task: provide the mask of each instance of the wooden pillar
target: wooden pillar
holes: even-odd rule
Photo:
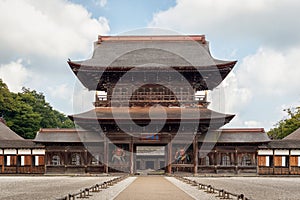
[[[15,161],[16,167],[16,173],[19,173],[19,164],[20,166],[19,160],[19,156],[18,149],[15,151],[17,151],[16,158],[16,163]]]
[[[33,173],[33,167],[35,167],[35,162],[34,164],[33,159],[36,163],[35,159],[35,155],[33,155],[33,149],[30,149],[30,154],[31,152],[30,156],[31,160],[30,169],[30,173]]]
[[[64,155],[64,164],[65,167],[64,170],[65,173],[67,169],[66,169],[68,164],[67,160],[68,160],[67,150],[65,146]]]
[[[109,147],[107,139],[105,137],[104,142],[104,159],[103,157],[104,161],[104,173],[108,173],[108,145]]]
[[[4,173],[4,166],[6,162],[5,160],[4,151],[2,155],[1,157],[2,161],[1,173]],[[3,151],[5,150],[1,150]]]
[[[198,173],[198,155],[199,157],[198,152],[199,152],[198,145],[198,137],[196,134],[193,141],[193,146],[194,162],[194,167],[193,171],[195,175],[196,174]]]
[[[288,165],[288,171],[290,176],[291,174],[291,149],[289,149],[289,156],[287,160],[286,161]]]
[[[168,156],[167,169],[167,173],[172,173],[172,144],[170,141],[167,146],[168,146]]]
[[[217,173],[218,157],[218,153],[216,149],[215,148],[214,155],[214,163],[215,169],[215,173]]]
[[[272,165],[273,170],[273,174],[275,174],[275,150],[273,150],[273,154],[272,158],[273,162],[272,160],[273,167]]]
[[[134,174],[134,147],[132,138],[131,137],[131,141],[129,145],[130,157],[130,174]]]
[[[87,173],[88,167],[87,169],[88,163],[88,152],[86,148],[84,151],[84,163],[85,169],[85,173]]]
[[[238,174],[238,151],[236,146],[235,150],[234,159],[235,169],[235,173]]]

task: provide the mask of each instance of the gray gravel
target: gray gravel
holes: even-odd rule
[[[18,199],[25,200],[34,200],[55,199],[64,196],[69,193],[74,193],[86,187],[101,183],[110,179],[115,178],[110,176],[106,177],[82,177],[60,176],[0,176],[0,200],[14,200]],[[249,198],[255,200],[300,200],[300,177],[208,177],[188,177],[191,179],[205,184],[209,184],[217,188],[224,189],[230,192],[239,194],[243,193]],[[89,198],[90,200],[99,199],[110,199],[114,197],[131,183],[136,178],[130,177],[113,186],[98,193],[93,193],[93,196]],[[175,185],[196,198],[203,199],[215,199],[214,195],[204,193],[203,191],[198,191],[194,188],[182,182],[171,180]]]
[[[217,177],[213,178],[199,177],[187,177],[197,181],[204,184],[209,184],[219,189],[224,189],[230,192],[238,194],[243,194],[247,197],[254,200],[300,200],[300,177]]]
[[[202,190],[198,190],[197,187],[194,186],[194,187],[181,181],[180,181],[173,177],[165,177],[166,179],[175,185],[183,191],[189,195],[193,198],[195,199],[208,200],[218,200],[220,199],[216,197],[216,194],[211,194],[207,193]]]
[[[127,177],[127,178],[108,188],[96,193],[90,193],[93,195],[89,197],[88,200],[111,200],[115,198],[118,195],[136,179],[136,177]]]
[[[107,177],[87,177],[55,176],[4,176],[0,176],[0,199],[3,200],[47,200],[54,199],[65,196],[69,193],[75,193],[79,191],[84,188],[92,186],[98,183],[98,184],[114,178],[116,178],[111,176]]]

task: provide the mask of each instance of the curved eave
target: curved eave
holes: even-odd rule
[[[160,122],[166,118],[155,117],[150,119],[148,115],[150,111],[145,108],[130,108],[129,112],[131,117],[130,119],[122,117],[120,117],[125,115],[122,109],[118,110],[119,113],[112,114],[113,111],[109,107],[105,108],[98,108],[82,113],[74,115],[70,115],[69,118],[73,121],[81,122],[86,123],[93,123],[97,121],[99,122],[110,123],[115,122],[115,119],[121,122],[128,122],[132,120],[136,122],[150,121],[155,121]],[[196,122],[203,123],[212,122],[210,123],[217,122],[223,120],[225,124],[231,121],[235,115],[218,113],[207,109],[188,109],[184,111],[179,108],[164,108],[167,115],[166,122]],[[182,115],[183,111],[185,114]],[[119,118],[114,118],[117,116]]]
[[[205,123],[217,121],[225,119],[224,122],[224,124],[228,123],[236,116],[234,115],[227,115],[223,117],[206,118],[192,119],[168,118],[166,121],[169,122],[179,122],[182,120],[184,120],[184,122],[191,123],[199,121],[199,123]],[[71,115],[67,116],[73,121],[77,121],[77,120],[84,123],[93,123],[97,121],[100,122],[107,122],[107,123],[111,122],[115,122],[115,119],[111,118],[103,119],[105,118],[95,118],[79,117]],[[140,118],[142,119],[133,119],[133,121],[138,122],[148,121],[151,119],[144,119]],[[127,118],[122,119],[118,118],[117,120],[120,122],[127,122],[131,119],[125,119]],[[156,122],[154,121],[160,122],[166,120],[162,118],[163,119],[155,118],[157,119],[152,119],[150,120]]]
[[[88,71],[97,72],[95,71],[104,72],[116,72],[127,71],[135,67],[131,66],[125,66],[119,67],[121,66],[93,66],[82,64],[86,61],[70,61],[69,59],[68,63],[74,73],[76,73],[79,71],[85,71],[90,72]],[[224,69],[233,68],[237,62],[237,61],[215,61],[219,62],[214,65],[204,66],[173,66],[172,68],[177,70],[180,71],[189,71],[197,69],[197,70],[210,71],[216,71],[216,69],[220,70]],[[153,69],[157,70],[158,67],[145,67],[145,69]]]

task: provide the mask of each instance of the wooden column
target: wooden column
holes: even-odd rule
[[[273,170],[273,174],[275,174],[275,150],[273,150],[273,154],[272,158],[273,162],[272,160],[273,167],[272,165]]]
[[[104,163],[104,173],[108,173],[108,145],[109,147],[107,139],[105,137],[104,142],[104,157],[103,155],[104,159],[103,157]]]
[[[89,163],[88,162],[88,152],[86,148],[84,151],[84,163],[85,169],[85,173],[87,173],[88,168],[87,167]]]
[[[130,157],[130,174],[134,174],[134,150],[133,141],[131,137],[131,141],[129,145]]]
[[[167,173],[172,173],[172,144],[170,141],[167,146],[168,146],[168,156],[167,169]]]
[[[6,162],[5,160],[4,151],[3,153],[1,158],[2,160],[1,174],[2,173],[4,173],[4,166]],[[3,152],[4,150],[2,150]]]
[[[289,176],[290,174],[291,176],[291,151],[289,148],[289,156],[287,161],[286,159],[286,161],[288,165]]]
[[[193,146],[194,162],[194,167],[193,171],[195,175],[196,174],[198,173],[198,151],[199,153],[198,144],[198,137],[196,134],[193,141]]]
[[[238,151],[236,146],[235,150],[234,159],[235,169],[235,173],[238,174]]]
[[[64,152],[65,150],[64,155],[64,163],[65,169],[64,167],[64,171],[65,173],[67,169],[66,169],[68,164],[67,160],[68,156],[67,155],[67,150],[65,146],[65,148]]]
[[[33,159],[35,162],[35,155],[33,155],[33,149],[30,149],[31,156],[30,154],[31,161],[30,168],[30,173],[33,173],[33,167],[35,167],[35,163],[33,163]]]
[[[215,173],[217,173],[218,157],[218,153],[216,149],[214,151],[214,163],[215,169]]]

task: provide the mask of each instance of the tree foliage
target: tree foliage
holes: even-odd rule
[[[0,114],[4,117],[6,121],[8,126],[14,131],[22,137],[27,138],[34,138],[37,132],[41,128],[70,128],[74,127],[73,122],[67,117],[63,114],[53,109],[48,102],[47,103],[43,94],[27,88],[23,88],[21,93],[16,93],[10,92],[6,84],[0,79]]]
[[[283,110],[286,111],[288,115],[287,119],[280,120],[275,126],[274,128],[270,129],[270,131],[268,133],[269,136],[274,139],[281,139],[285,137],[296,130],[300,127],[300,107],[295,107],[297,108],[289,109],[291,108]]]

